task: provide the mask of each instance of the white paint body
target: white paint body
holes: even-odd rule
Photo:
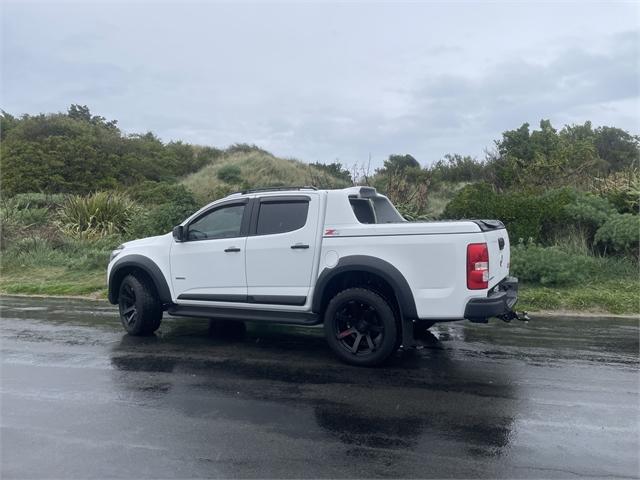
[[[114,263],[130,255],[143,255],[159,267],[167,282],[175,304],[283,311],[310,311],[313,298],[315,284],[322,270],[335,268],[341,258],[353,255],[374,257],[390,263],[403,275],[410,287],[416,306],[418,317],[422,319],[462,319],[467,302],[473,298],[486,298],[489,290],[509,275],[510,252],[508,235],[505,229],[483,231],[473,221],[417,222],[359,224],[349,202],[349,196],[359,193],[360,186],[339,190],[305,190],[266,192],[244,195],[236,194],[208,205],[182,223],[187,223],[201,212],[219,203],[237,198],[276,196],[308,196],[310,201],[306,224],[298,230],[277,234],[179,243],[169,234],[128,242],[120,254],[109,264],[108,275]],[[181,293],[306,296],[306,304],[298,306],[177,299]],[[489,254],[489,286],[483,290],[468,290],[466,280],[466,264],[467,246],[472,243],[487,243]],[[289,247],[297,243],[309,244],[309,249],[295,250]],[[240,252],[224,253],[226,247],[240,247]],[[498,246],[498,238],[503,238],[505,243],[501,251]],[[377,199],[388,202],[385,196],[377,195]],[[399,216],[389,202],[389,207]]]

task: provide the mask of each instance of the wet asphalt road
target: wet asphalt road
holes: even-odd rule
[[[399,352],[385,368],[365,369],[341,365],[331,354],[317,329],[252,326],[242,340],[210,335],[207,320],[165,319],[157,336],[139,339],[123,334],[113,307],[101,302],[12,298],[2,299],[1,438],[1,478],[48,477],[64,478],[227,477],[637,477],[639,473],[639,331],[637,319],[535,319],[529,324],[493,322],[486,326],[461,322],[433,327],[434,335],[420,351]]]

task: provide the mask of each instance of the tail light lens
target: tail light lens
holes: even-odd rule
[[[488,289],[489,273],[489,257],[487,245],[486,243],[475,243],[467,245],[467,288],[473,290],[484,289]]]

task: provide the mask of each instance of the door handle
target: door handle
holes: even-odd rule
[[[241,250],[240,248],[236,247],[229,247],[225,249],[224,252],[240,252]]]
[[[309,245],[308,244],[304,244],[298,243],[291,246],[291,249],[308,249],[309,247]]]

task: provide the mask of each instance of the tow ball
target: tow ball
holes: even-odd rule
[[[520,312],[514,311],[509,311],[509,312],[505,314],[498,317],[502,320],[507,323],[511,322],[514,319],[527,323],[530,319],[527,312],[525,311]]]

